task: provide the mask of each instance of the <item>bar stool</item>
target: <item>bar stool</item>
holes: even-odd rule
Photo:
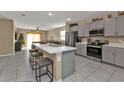
[[[34,52],[36,53],[32,53],[31,55],[33,58],[32,63],[31,61],[31,66],[33,70],[36,70],[36,59],[39,59],[41,56],[43,59],[43,53],[41,52]]]
[[[35,53],[38,52],[38,49],[30,49],[29,52],[29,61],[31,64],[32,60],[33,60],[31,55],[33,54],[31,53]]]
[[[30,53],[37,52],[38,52],[38,49],[30,49],[29,51]]]
[[[53,81],[53,61],[46,57],[45,58],[39,59],[36,60],[37,66],[38,66],[36,70],[35,69],[36,76],[36,80],[39,82],[41,82],[41,77],[44,75],[48,75],[48,76],[50,79],[49,83],[50,82],[52,82]],[[45,73],[41,73],[42,68],[43,68],[46,67],[46,69]],[[49,64],[50,66],[51,64],[52,68],[51,71],[52,69],[51,73],[48,68]],[[37,76],[37,69],[39,73]],[[39,79],[39,80],[38,81],[38,79]]]

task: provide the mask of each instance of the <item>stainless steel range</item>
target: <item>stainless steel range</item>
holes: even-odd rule
[[[95,43],[87,44],[87,55],[93,57],[100,59],[102,59],[102,45],[106,44],[104,43],[102,43],[98,42],[100,43]]]

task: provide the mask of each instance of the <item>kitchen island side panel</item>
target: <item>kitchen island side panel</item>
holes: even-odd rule
[[[67,52],[63,52],[62,57],[62,79],[63,79],[67,77],[72,74],[73,74],[73,73],[75,70],[75,51],[69,51]]]

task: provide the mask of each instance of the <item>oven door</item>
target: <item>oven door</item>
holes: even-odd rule
[[[87,46],[87,55],[90,56],[101,59],[102,58],[101,53],[102,55],[101,50],[102,52],[101,48],[95,47],[93,47]]]

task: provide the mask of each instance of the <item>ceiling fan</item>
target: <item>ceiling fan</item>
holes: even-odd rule
[[[37,27],[36,29],[37,33],[39,31],[39,27]]]

